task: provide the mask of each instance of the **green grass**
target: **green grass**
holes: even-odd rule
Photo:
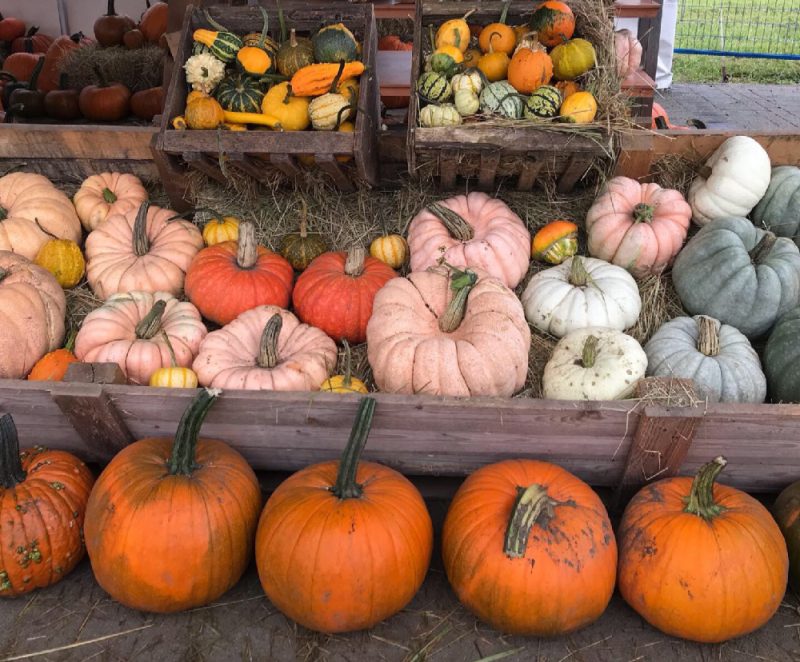
[[[757,59],[675,54],[673,62],[673,82],[710,83],[723,82],[723,67],[729,83],[800,84],[800,62]]]

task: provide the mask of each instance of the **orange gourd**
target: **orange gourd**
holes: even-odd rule
[[[530,20],[529,28],[537,33],[539,41],[549,48],[556,46],[571,38],[575,28],[575,16],[567,4],[558,0],[544,0],[537,8]]]
[[[496,82],[507,78],[510,62],[508,54],[502,51],[493,51],[490,45],[489,52],[481,56],[478,61],[477,67],[484,75],[489,82]]]
[[[476,68],[480,59],[482,55],[481,50],[474,48],[469,48],[464,52],[464,56],[463,65],[464,69]]]
[[[71,363],[78,362],[77,358],[73,352],[74,348],[75,332],[73,331],[64,347],[60,348],[48,353],[39,360],[33,367],[27,377],[28,381],[62,381]]]
[[[33,53],[21,52],[11,54],[3,61],[3,71],[12,76],[19,81],[26,81],[30,80],[39,60],[46,55],[39,53]]]
[[[509,83],[519,92],[525,94],[530,94],[539,87],[548,83],[553,76],[553,63],[543,46],[538,48],[520,48],[514,54],[509,64],[507,74]]]
[[[532,257],[537,260],[557,265],[576,254],[578,247],[578,226],[572,222],[564,220],[555,220],[542,227],[535,235],[532,242]]]
[[[555,87],[560,91],[562,95],[562,99],[565,100],[573,94],[581,91],[580,85],[576,81],[569,80],[565,81],[560,81],[555,84]]]
[[[505,23],[510,3],[510,0],[505,0],[499,22],[489,24],[481,30],[478,40],[480,48],[485,54],[491,50],[497,52],[503,52],[510,56],[513,52],[517,43],[517,35],[514,29]]]
[[[166,33],[168,17],[168,6],[167,2],[157,1],[151,5],[150,0],[146,0],[147,8],[141,17],[139,25],[139,29],[142,33],[145,39],[150,43],[157,44],[162,36]]]
[[[341,82],[361,75],[365,70],[364,63],[357,61],[345,63],[343,67],[336,63],[321,63],[304,66],[291,77],[291,88],[293,96],[302,97],[310,97],[323,95],[331,90],[334,81]]]

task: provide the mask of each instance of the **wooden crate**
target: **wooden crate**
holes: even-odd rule
[[[443,128],[425,128],[417,126],[420,107],[418,95],[412,94],[409,107],[408,124],[407,156],[410,175],[426,178],[437,175],[442,189],[454,189],[460,178],[475,179],[481,190],[494,190],[498,178],[515,178],[517,190],[530,191],[539,180],[556,181],[558,193],[569,192],[593,164],[609,163],[613,160],[614,148],[610,134],[600,130],[594,131],[590,137],[585,131],[559,131],[528,126],[499,128],[475,123]],[[429,42],[429,26],[436,27],[446,20],[463,15],[467,9],[477,8],[468,20],[478,24],[488,24],[499,19],[504,3],[492,0],[469,5],[456,1],[421,0],[416,6],[415,28],[411,80],[411,90],[416,90],[417,79],[423,68],[423,51]],[[531,12],[531,3],[512,2],[508,15],[509,24],[522,23]]]
[[[210,27],[201,10],[191,5],[187,7],[156,146],[158,165],[166,184],[179,178],[184,165],[224,183],[226,179],[219,161],[224,158],[226,166],[261,181],[272,181],[270,170],[278,170],[292,180],[302,177],[305,167],[297,159],[303,155],[314,155],[315,167],[324,171],[341,190],[353,190],[359,181],[372,185],[378,181],[378,154],[377,139],[380,117],[379,93],[375,70],[377,35],[372,5],[335,2],[316,6],[305,3],[288,1],[281,4],[287,25],[302,31],[315,31],[327,23],[344,22],[362,43],[362,59],[368,70],[362,75],[354,133],[313,131],[291,132],[265,131],[234,132],[218,130],[173,130],[171,123],[173,117],[183,114],[188,88],[181,68],[191,53],[193,30]],[[240,35],[261,27],[263,17],[255,3],[246,7],[207,7],[213,18]],[[269,0],[263,0],[260,4],[268,11],[271,34],[276,35],[279,28],[277,4]],[[167,187],[174,206],[183,206],[177,192],[182,188],[173,184]],[[353,164],[337,161],[337,156],[351,156]]]

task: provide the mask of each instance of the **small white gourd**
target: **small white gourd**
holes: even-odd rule
[[[454,104],[459,114],[463,117],[471,116],[478,112],[480,105],[479,96],[474,92],[467,89],[462,89],[455,92]]]
[[[442,105],[429,104],[423,108],[420,112],[419,120],[420,126],[427,128],[453,126],[461,124],[462,120],[461,116],[456,108],[453,104],[440,104]]]
[[[342,121],[346,120],[350,115],[345,111],[351,107],[351,102],[341,94],[335,93],[327,93],[312,100],[308,108],[308,113],[311,120],[312,126],[315,130],[334,131]]]
[[[479,70],[471,70],[466,72],[454,75],[451,80],[451,86],[454,93],[460,90],[468,90],[477,95],[483,90],[483,79]]]
[[[188,58],[184,67],[186,74],[186,81],[191,85],[193,90],[201,91],[206,94],[210,94],[225,76],[225,64],[209,53],[199,53]]]

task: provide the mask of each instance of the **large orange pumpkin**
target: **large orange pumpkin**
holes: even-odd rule
[[[727,461],[719,457],[700,468],[695,477],[668,478],[646,486],[633,499],[625,510],[619,529],[620,553],[618,583],[623,598],[650,624],[669,635],[706,643],[720,642],[752,632],[766,623],[778,609],[786,589],[788,569],[787,548],[779,528],[765,507],[744,492],[714,482]]]
[[[203,389],[191,403],[182,417],[174,438],[146,438],[132,444],[116,455],[99,477],[87,505],[85,528],[86,545],[96,581],[117,601],[130,608],[163,613],[179,611],[208,604],[230,589],[243,574],[250,557],[261,500],[260,491],[255,474],[240,454],[222,441],[198,437],[202,422],[220,391]]]
[[[354,247],[348,252],[328,252],[316,258],[298,278],[293,295],[293,302],[296,313],[301,320],[321,329],[337,341],[345,339],[352,343],[360,343],[366,339],[366,327],[371,315],[374,297],[384,284],[398,275],[391,267],[368,255],[363,247]]]
[[[202,249],[188,269],[185,285],[186,296],[198,307],[203,316],[221,325],[228,324],[244,312],[261,305],[274,305],[285,309],[289,303],[294,273],[293,268],[285,258],[257,244],[254,224],[248,221],[239,223],[239,237],[237,242],[227,241]]]
[[[531,18],[529,25],[530,30],[536,32],[540,42],[549,48],[556,46],[571,38],[575,28],[575,16],[567,4],[558,0],[546,0],[537,7]]]
[[[537,48],[520,48],[514,54],[510,62],[507,75],[509,83],[520,93],[529,94],[541,86],[549,82],[553,74],[553,65],[549,55],[543,47]]]
[[[603,613],[613,593],[617,560],[617,549],[609,518],[599,497],[582,481],[556,465],[532,460],[509,460],[481,468],[466,480],[453,499],[443,527],[442,552],[447,576],[461,602],[480,618],[502,632],[525,635],[554,636],[568,633],[591,623]]]
[[[92,474],[82,461],[70,454],[62,451],[52,451],[39,446],[20,452],[16,427],[10,414],[4,414],[0,419],[0,549],[0,597],[15,597],[56,583],[69,573],[82,558],[85,550],[83,542],[82,530],[86,505],[94,480]]]
[[[288,616],[307,628],[328,633],[352,631],[369,628],[399,611],[413,598],[424,580],[431,556],[433,536],[432,523],[421,495],[403,475],[383,465],[358,461],[368,437],[376,400],[366,397],[361,400],[351,434],[340,460],[319,463],[297,472],[281,484],[269,499],[260,518],[256,540],[256,561],[262,586],[270,601]]]

